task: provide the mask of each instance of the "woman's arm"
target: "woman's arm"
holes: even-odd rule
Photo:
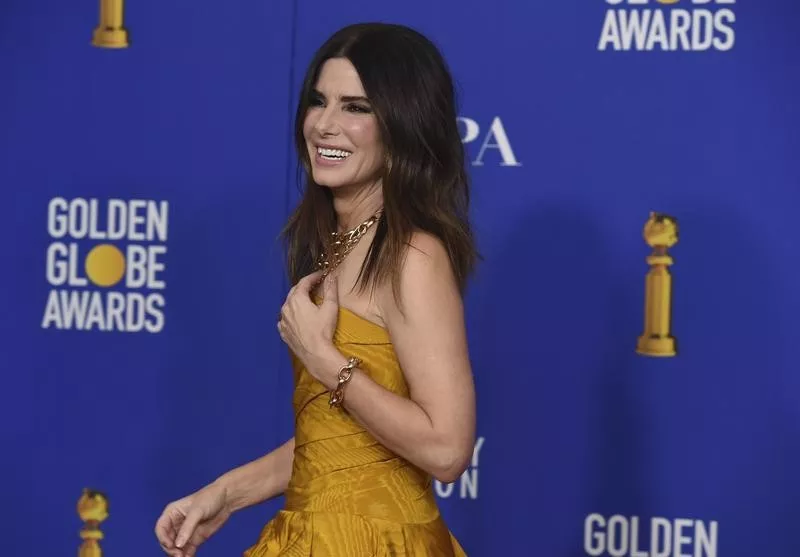
[[[287,488],[292,470],[295,439],[293,437],[284,444],[262,457],[232,470],[219,477],[216,482],[224,488],[226,495],[226,503],[232,512],[266,501],[282,494]]]
[[[475,428],[475,393],[468,353],[462,301],[446,251],[438,239],[426,234],[415,234],[402,270],[400,286],[402,313],[395,303],[390,284],[379,293],[379,305],[401,367],[410,390],[410,399],[396,395],[376,383],[364,373],[355,372],[344,390],[344,408],[387,448],[430,473],[438,480],[448,483],[457,479],[469,464],[474,444]],[[336,387],[338,369],[347,363],[348,355],[340,353],[333,344],[326,344],[308,363],[315,368],[312,373],[329,388]]]

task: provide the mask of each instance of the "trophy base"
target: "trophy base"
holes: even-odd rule
[[[83,543],[79,548],[78,557],[102,557],[102,550],[97,542],[93,540]]]
[[[638,340],[636,351],[639,355],[662,357],[670,357],[677,355],[675,339],[671,337],[658,337],[640,336]]]
[[[94,30],[92,44],[94,46],[102,48],[127,48],[129,45],[128,38],[128,34],[126,30],[121,28],[109,28],[99,27]]]

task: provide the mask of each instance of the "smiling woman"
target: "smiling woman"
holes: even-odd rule
[[[294,403],[296,429],[294,437],[266,456],[229,472],[201,490],[166,506],[155,531],[166,554],[188,557],[237,510],[283,494],[287,505],[265,526],[258,541],[244,553],[248,557],[287,555],[348,556],[430,555],[459,557],[466,554],[440,516],[433,490],[433,479],[448,483],[458,479],[470,461],[475,439],[475,395],[467,346],[462,300],[463,292],[477,256],[468,217],[468,185],[463,147],[458,131],[452,79],[438,50],[428,39],[405,26],[361,23],[338,31],[319,49],[306,74],[296,115],[295,144],[307,177],[304,195],[284,229],[292,287],[280,312],[277,330],[291,352],[295,381]]]
[[[358,188],[369,183],[377,183],[384,161],[379,126],[365,94],[357,70],[347,58],[332,58],[323,64],[316,86],[309,95],[310,99],[303,126],[303,135],[308,151],[313,180],[318,185],[333,188],[349,187]]]

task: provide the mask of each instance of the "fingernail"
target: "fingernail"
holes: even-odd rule
[[[185,540],[183,537],[179,537],[178,539],[177,537],[176,544],[175,544],[178,548],[182,548],[185,542]]]

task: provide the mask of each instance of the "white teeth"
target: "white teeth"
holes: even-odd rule
[[[336,149],[318,147],[317,150],[318,154],[325,158],[333,160],[342,160],[350,156],[352,153],[348,151]]]

